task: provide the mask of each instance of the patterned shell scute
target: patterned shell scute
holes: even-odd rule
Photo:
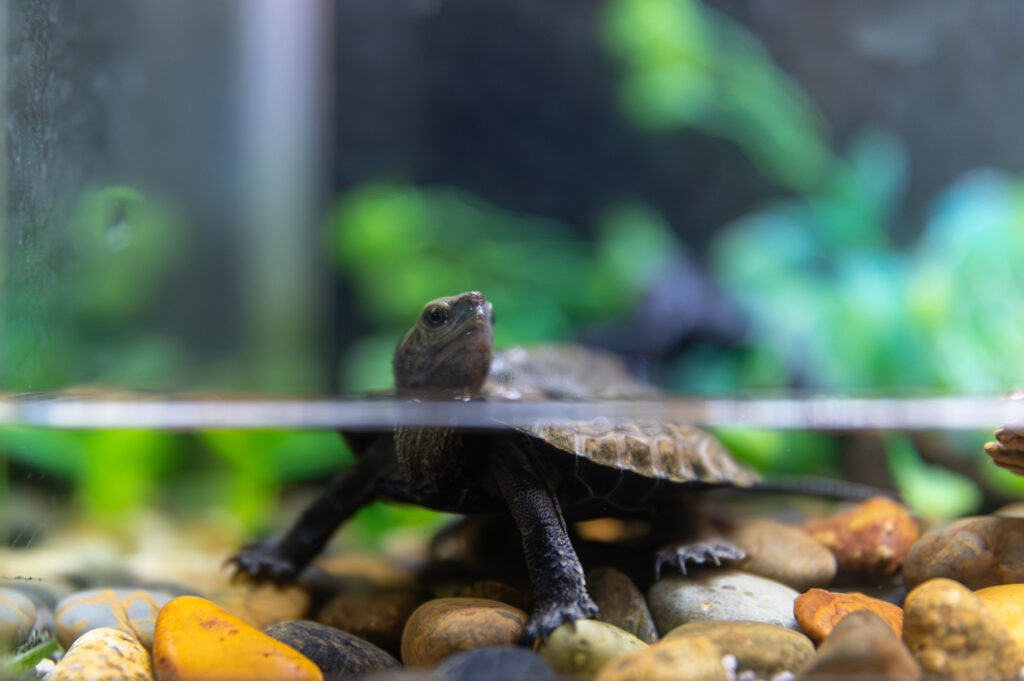
[[[758,480],[755,473],[737,463],[725,447],[710,434],[693,426],[668,423],[647,423],[632,421],[614,424],[605,419],[597,419],[593,422],[568,420],[555,423],[537,423],[522,430],[557,448],[599,464],[630,471],[642,476],[682,483],[695,482],[741,486],[750,486]]]

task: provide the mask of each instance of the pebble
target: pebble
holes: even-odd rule
[[[403,630],[409,617],[424,600],[417,589],[409,589],[376,591],[356,589],[343,591],[332,598],[317,614],[316,621],[350,633],[380,647],[396,657],[400,654]]]
[[[901,640],[893,631],[890,625],[871,610],[859,610],[850,613],[838,621],[827,638],[822,642],[812,663],[804,671],[799,678],[806,679],[818,677],[855,676],[860,678],[919,679],[922,673],[921,667]]]
[[[487,646],[455,654],[440,662],[433,670],[433,676],[454,681],[555,681],[555,674],[549,665],[538,655],[524,648],[509,646]]]
[[[193,596],[181,596],[167,603],[160,611],[154,632],[153,657],[156,674],[159,679],[181,681],[231,681],[237,679],[295,681],[322,681],[322,673],[313,662],[294,649],[266,635],[212,602]]]
[[[151,656],[135,636],[120,629],[108,627],[98,627],[83,633],[70,647],[54,668],[43,677],[44,681],[153,681],[154,677]]]
[[[11,649],[16,648],[27,640],[35,625],[37,614],[36,605],[31,598],[20,592],[12,589],[0,588],[0,644]]]
[[[604,666],[596,676],[595,681],[726,681],[729,677],[722,662],[722,652],[709,638],[687,636],[664,640],[645,648],[620,655]]]
[[[523,610],[528,610],[528,603],[526,597],[517,589],[502,582],[491,580],[481,580],[466,584],[461,584],[457,582],[444,584],[433,590],[436,598],[451,597],[481,598],[499,601]]]
[[[814,656],[815,650],[813,643],[804,634],[778,625],[743,621],[706,621],[683,624],[666,634],[665,641],[683,637],[706,637],[714,643],[722,653],[734,656],[739,671],[751,670],[760,678],[769,678],[785,671],[798,671],[804,668]]]
[[[903,639],[924,670],[927,678],[954,681],[974,679],[1017,679],[1024,664],[1024,654],[997,618],[982,604],[981,600],[961,584],[949,579],[940,578],[928,581],[918,586],[908,594],[905,604]]]
[[[811,589],[797,598],[794,605],[794,614],[801,630],[818,644],[827,637],[835,625],[852,611],[869,610],[877,614],[893,631],[897,637],[902,636],[903,612],[901,608],[891,603],[859,593],[835,593],[820,589]]]
[[[363,580],[381,589],[397,589],[413,586],[416,582],[416,575],[414,571],[376,554],[343,553],[319,557],[313,562],[331,576],[343,580]]]
[[[974,592],[981,601],[1004,626],[1010,635],[1021,649],[1024,650],[1024,584],[1007,584],[983,588]]]
[[[361,674],[399,666],[399,661],[385,651],[369,642],[347,633],[329,626],[306,620],[294,620],[276,623],[265,629],[263,633],[293,648],[314,662],[324,674]]]
[[[443,598],[429,601],[419,606],[407,620],[401,639],[401,658],[407,666],[432,667],[442,659],[461,651],[484,646],[515,644],[522,634],[528,617],[524,611],[500,602],[486,599],[462,598]]]
[[[682,624],[693,621],[716,620],[744,620],[776,624],[792,629],[799,629],[793,614],[793,604],[799,593],[789,587],[769,579],[735,570],[706,570],[687,576],[671,576],[658,580],[649,588],[647,601],[659,632],[663,634]]]
[[[755,519],[747,521],[729,530],[724,537],[746,553],[747,557],[736,565],[738,569],[772,579],[800,591],[813,587],[828,586],[836,576],[837,564],[832,552],[800,528],[775,521]]]
[[[930,579],[944,577],[958,581],[972,590],[1002,584],[1024,582],[1024,518],[985,516],[976,516],[957,520],[927,532],[915,543],[906,559],[903,571],[904,579],[909,589]]]
[[[80,636],[87,631],[101,627],[110,627],[119,629],[135,637],[147,650],[152,648],[154,625],[160,608],[173,598],[165,592],[126,588],[107,588],[76,592],[62,599],[57,605],[54,615],[56,633],[61,645],[67,648]]]
[[[613,658],[621,654],[645,648],[647,644],[632,634],[608,623],[596,620],[579,620],[573,623],[564,623],[552,631],[545,642],[540,645],[538,653],[551,667],[556,673],[576,676],[592,677]]]
[[[261,630],[277,622],[289,620],[302,619],[309,611],[311,599],[307,590],[298,584],[278,585],[271,582],[257,583],[248,578],[241,577],[210,592],[207,599],[238,617],[251,626]]]
[[[599,567],[587,572],[586,579],[589,593],[599,608],[600,619],[632,634],[644,642],[652,643],[658,640],[658,634],[651,613],[643,596],[632,580],[622,571],[613,567]]]
[[[846,575],[888,576],[896,573],[919,534],[918,526],[904,506],[886,497],[875,497],[844,511],[825,518],[808,521],[803,527],[814,539],[829,548],[836,558],[839,573]]]

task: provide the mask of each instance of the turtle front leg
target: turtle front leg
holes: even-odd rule
[[[996,441],[989,442],[984,445],[985,451],[992,459],[995,464],[1019,475],[1024,475],[1024,427],[1004,426],[994,431]]]
[[[491,458],[495,479],[520,532],[533,592],[534,608],[523,635],[523,642],[531,643],[537,639],[546,639],[549,633],[563,623],[596,616],[599,609],[587,593],[583,569],[571,542],[557,498],[524,452],[510,441],[499,447]]]
[[[236,569],[236,576],[246,574],[258,581],[270,581],[281,583],[292,582],[322,549],[338,526],[350,517],[354,512],[377,496],[378,481],[394,469],[394,457],[386,447],[379,447],[359,459],[354,467],[341,471],[332,481],[327,490],[312,503],[284,535],[249,543],[227,561]]]

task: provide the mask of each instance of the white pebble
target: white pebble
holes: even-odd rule
[[[55,661],[48,658],[44,658],[34,666],[35,671],[40,675],[44,675],[52,670],[56,665]]]
[[[787,670],[778,673],[772,677],[771,681],[793,681],[795,674],[791,671]]]

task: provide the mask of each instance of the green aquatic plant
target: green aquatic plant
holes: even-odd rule
[[[686,127],[735,143],[766,176],[794,191],[814,191],[833,162],[822,117],[797,85],[774,62],[754,36],[734,20],[694,0],[612,0],[606,4],[601,28],[605,44],[620,70],[619,97],[625,116],[641,129],[655,135]]]

